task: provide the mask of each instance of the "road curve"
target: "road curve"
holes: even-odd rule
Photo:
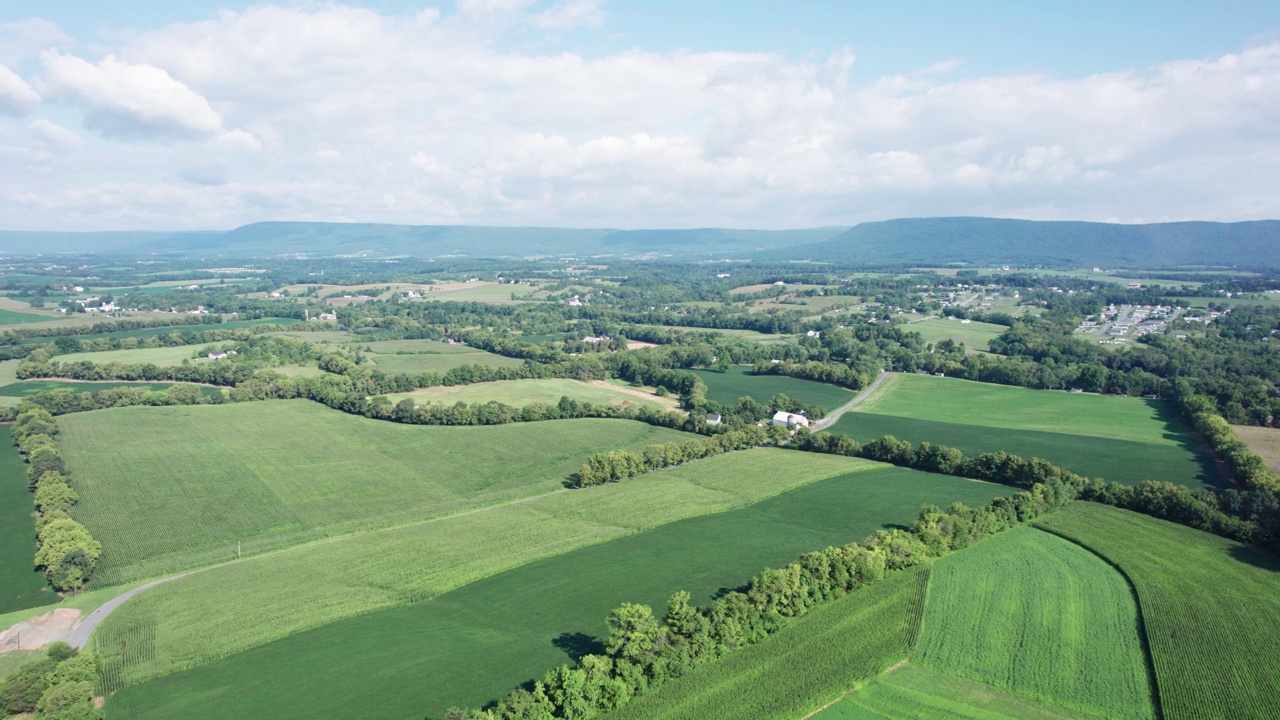
[[[834,424],[842,415],[862,402],[873,393],[891,374],[883,369],[877,379],[854,398],[831,413],[813,425],[810,429],[814,432],[822,431]]]

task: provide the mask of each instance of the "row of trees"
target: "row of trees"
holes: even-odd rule
[[[101,660],[94,652],[78,651],[63,641],[47,644],[44,656],[25,663],[0,684],[0,710],[6,715],[21,715],[30,713],[29,717],[39,720],[101,720],[103,713],[94,705],[93,698],[101,667]]]
[[[883,580],[888,574],[918,565],[1059,509],[1076,497],[1072,487],[1057,482],[1038,485],[974,509],[957,504],[946,510],[926,506],[910,529],[882,531],[859,543],[807,553],[781,569],[766,568],[752,579],[745,592],[731,591],[704,608],[691,605],[688,591],[672,594],[665,614],[660,620],[649,606],[626,603],[614,609],[607,618],[609,632],[603,655],[586,655],[573,664],[550,670],[541,680],[516,690],[488,710],[449,709],[446,720],[543,720],[550,718],[589,720],[628,703],[633,697],[652,690],[702,664],[715,661],[743,647],[757,643],[815,607]]]
[[[748,427],[707,437],[680,442],[649,445],[640,452],[620,450],[603,452],[591,456],[571,480],[575,487],[586,487],[612,482],[704,458],[784,440],[789,431],[781,426],[762,427],[753,425]]]
[[[51,584],[60,591],[77,590],[87,583],[102,552],[101,544],[95,540],[84,526],[73,519],[69,513],[78,500],[78,495],[67,482],[65,465],[54,440],[57,430],[53,417],[47,410],[33,403],[23,403],[15,420],[12,432],[20,453],[26,459],[30,490],[34,490],[34,501],[38,515],[37,526],[38,549],[34,559],[35,566],[43,570]]]

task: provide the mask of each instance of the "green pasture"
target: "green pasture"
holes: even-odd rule
[[[112,382],[99,382],[69,381],[41,379],[20,381],[8,385],[0,386],[0,397],[19,398],[56,390],[69,390],[73,392],[99,392],[104,390],[122,387],[129,387],[162,392],[179,383],[130,382],[126,381]],[[203,385],[195,385],[203,394],[208,395],[221,391],[220,388]]]
[[[707,398],[723,404],[732,405],[741,397],[749,396],[762,403],[777,395],[785,395],[792,399],[808,405],[820,405],[829,412],[851,400],[855,395],[854,391],[823,383],[777,375],[752,375],[750,365],[731,366],[725,373],[715,369],[693,370],[708,387]]]
[[[48,589],[43,574],[35,570],[32,563],[36,552],[33,498],[28,489],[26,467],[13,443],[11,426],[0,426],[0,614],[38,606],[57,600]]]
[[[1100,717],[1144,720],[1155,717],[1136,604],[1124,576],[1092,553],[1064,539],[1033,528],[1018,528],[946,557],[934,563],[920,640],[912,660],[938,671]]]
[[[434,372],[443,374],[449,370],[462,365],[485,365],[503,367],[517,367],[524,364],[523,360],[499,355],[463,345],[452,345],[441,341],[425,340],[398,340],[368,343],[359,347],[366,348],[377,369],[392,373],[411,373]]]
[[[481,512],[460,512],[448,517],[316,543],[206,571],[154,589],[130,601],[105,622],[97,640],[104,650],[118,656],[119,638],[127,638],[134,628],[154,628],[154,639],[142,655],[128,655],[114,674],[129,684],[213,660],[345,618],[429,599],[469,583],[543,558],[690,517],[741,507],[818,480],[883,467],[866,461],[772,449],[758,449],[724,455],[643,476],[635,480],[493,506]],[[872,485],[887,493],[892,485],[883,481]]]
[[[987,351],[988,341],[1004,333],[1008,328],[1002,325],[975,321],[964,323],[958,319],[940,318],[931,318],[900,326],[903,331],[919,333],[927,343],[936,344],[949,338],[957,343],[964,343],[968,351]]]
[[[839,420],[830,431],[866,441],[889,435],[916,443],[925,441],[958,448],[969,454],[1004,451],[1025,457],[1040,457],[1086,476],[1133,484],[1146,480],[1171,481],[1195,488],[1221,487],[1212,458],[1199,439],[1182,423],[1169,403],[1146,399],[1029,389],[930,376],[894,374],[869,398]]]
[[[578,401],[614,405],[643,404],[675,410],[675,400],[615,386],[605,382],[592,383],[568,379],[553,378],[488,382],[454,386],[437,386],[389,396],[394,402],[407,397],[420,404],[486,403],[494,401],[517,407],[537,403],[553,405],[566,396]]]
[[[1085,720],[1093,717],[1074,710],[1067,710],[1043,704],[1022,696],[995,689],[987,685],[943,674],[914,664],[910,664],[885,675],[853,693],[820,714],[820,720],[933,720],[938,717],[953,720]]]
[[[872,679],[907,657],[917,634],[928,581],[928,567],[920,567],[892,574],[877,584],[862,588],[839,600],[821,605],[761,642],[738,651],[717,662],[702,666],[648,694],[642,695],[608,717],[612,720],[795,720],[806,717],[853,688]]]
[[[192,360],[196,353],[211,345],[211,343],[152,348],[145,348],[73,353],[56,356],[52,359],[63,364],[86,361],[102,364],[116,362],[127,364],[149,363],[161,367],[168,367],[180,365],[186,360]],[[198,356],[194,359],[208,360],[202,356]]]
[[[581,652],[598,651],[608,611],[624,600],[663,607],[668,594],[683,587],[704,603],[724,588],[739,587],[763,566],[784,564],[807,550],[853,541],[885,526],[909,521],[925,498],[969,496],[970,501],[1001,495],[1004,489],[894,469],[867,470],[816,482],[738,510],[692,518],[549,558],[481,580],[430,600],[321,627],[195,669],[120,692],[120,705],[133,711],[119,717],[232,717],[251,712],[344,718],[380,717],[438,716],[451,704],[481,705]],[[255,691],[248,679],[270,671],[272,684]],[[350,664],[381,669],[376,675],[349,673]],[[406,682],[406,678],[430,678],[429,682]]]
[[[1273,554],[1199,531],[1124,510],[1079,501],[1036,525],[1076,542],[1114,564],[1133,584],[1141,611],[1164,719],[1176,720],[1275,718],[1280,707],[1280,602],[1280,561]]]
[[[5,309],[0,309],[0,325],[17,325],[36,322],[47,322],[55,318],[46,315],[18,312]]]
[[[397,524],[554,490],[592,454],[608,449],[638,449],[650,444],[685,438],[686,434],[625,420],[571,420],[486,427],[422,427],[365,419],[302,400],[207,406],[129,407],[59,417],[59,443],[81,498],[76,515],[105,547],[95,578],[100,586],[233,558],[238,542],[244,552],[255,553],[325,536]]]

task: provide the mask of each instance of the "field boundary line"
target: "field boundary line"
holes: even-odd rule
[[[863,685],[844,692],[838,697],[820,708],[804,716],[801,720],[808,720],[832,707],[863,688],[877,681],[882,677],[892,673],[906,666],[910,662],[909,658],[905,658],[882,672],[873,680]]]
[[[882,370],[880,374],[875,381],[852,399],[815,424],[813,431],[823,431],[839,420],[841,416],[852,409],[872,395],[891,375],[890,371]]]

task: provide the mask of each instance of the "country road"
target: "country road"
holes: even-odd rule
[[[843,414],[852,409],[868,397],[889,377],[890,372],[882,370],[878,378],[870,385],[852,399],[821,420],[814,424],[810,429],[814,432],[822,431],[834,424]]]

